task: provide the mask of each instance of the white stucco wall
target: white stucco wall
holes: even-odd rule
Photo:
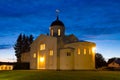
[[[65,45],[65,47],[70,47],[75,49],[74,52],[74,68],[75,70],[79,70],[82,69],[80,70],[89,69],[95,69],[95,52],[92,51],[92,47],[93,49],[96,45],[94,43],[86,42],[75,42],[77,43],[73,43]],[[80,54],[78,54],[78,48],[80,48]],[[86,54],[84,54],[84,49],[86,49]]]
[[[44,35],[40,35],[32,44],[31,47],[31,53],[30,51],[31,55],[30,68],[33,69],[56,69],[57,64],[56,60],[57,62],[56,58],[57,60],[57,38],[49,36]],[[45,44],[45,50],[40,50],[40,46],[41,44]],[[50,56],[49,54],[50,50],[53,50],[53,56]],[[42,63],[40,62],[40,58],[43,57],[44,57],[44,62]],[[37,57],[35,58],[33,58],[33,54],[36,53],[37,55]]]
[[[69,48],[63,48],[65,49],[61,49],[60,52],[60,70],[73,70],[74,66],[74,56],[73,49]]]

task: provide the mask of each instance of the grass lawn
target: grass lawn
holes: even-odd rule
[[[120,80],[120,71],[46,71],[42,70],[44,71],[40,70],[15,70],[13,71],[0,71],[0,80]]]

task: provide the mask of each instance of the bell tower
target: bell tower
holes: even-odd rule
[[[56,37],[60,37],[65,35],[65,28],[63,22],[59,20],[59,10],[56,10],[56,15],[57,13],[56,20],[51,23],[50,28],[50,36]]]

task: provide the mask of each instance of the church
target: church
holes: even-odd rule
[[[95,69],[95,49],[96,45],[95,43],[86,41],[80,40],[74,35],[73,34],[69,35],[65,35],[65,26],[63,22],[59,20],[59,16],[57,16],[56,20],[52,22],[49,28],[49,35],[42,34],[34,40],[30,47],[31,47],[30,52],[26,53],[23,53],[21,57],[21,61],[24,62],[29,62],[30,64],[30,69],[39,69],[56,70],[91,70]]]

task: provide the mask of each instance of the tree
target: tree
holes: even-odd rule
[[[30,35],[28,39],[29,39],[29,43],[30,45],[33,41],[33,37],[34,39],[33,35]]]
[[[106,62],[104,58],[100,53],[96,53],[95,56],[95,64],[96,68],[100,68],[101,67],[106,66]]]
[[[33,36],[31,34],[29,37],[24,34],[23,35],[21,34],[19,35],[14,47],[16,55],[15,53],[15,55],[17,58],[17,62],[21,62],[21,54],[27,52],[31,51],[30,50],[30,46],[33,41]]]
[[[21,62],[21,58],[20,60],[21,56],[21,54],[23,50],[22,49],[22,43],[23,45],[22,38],[22,34],[19,35],[14,47],[16,55],[15,53],[16,58],[17,56],[17,61],[20,62]]]

